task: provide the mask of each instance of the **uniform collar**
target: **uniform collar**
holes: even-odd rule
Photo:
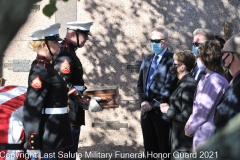
[[[46,56],[37,55],[36,59],[39,61],[44,62],[50,64],[54,64],[54,60],[50,58],[44,57]]]
[[[69,42],[66,38],[62,41],[62,43],[60,44],[65,45],[61,47],[67,47],[71,49],[74,49],[75,52],[77,49],[77,45],[76,47],[73,43]]]

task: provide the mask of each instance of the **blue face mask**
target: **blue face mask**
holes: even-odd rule
[[[151,48],[153,52],[157,54],[160,53],[161,49],[162,51],[161,43],[157,43],[151,42]]]
[[[193,45],[192,47],[192,51],[196,57],[197,53],[198,55],[198,48],[200,48]]]

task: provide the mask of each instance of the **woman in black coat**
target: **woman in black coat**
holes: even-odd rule
[[[174,54],[174,61],[173,65],[171,69],[172,73],[176,75],[179,80],[177,86],[175,90],[169,99],[169,104],[165,103],[160,104],[160,109],[162,113],[166,113],[167,117],[171,119],[171,123],[170,134],[172,154],[172,159],[175,159],[179,152],[190,152],[192,147],[192,137],[185,136],[184,130],[185,124],[192,112],[193,101],[194,93],[197,87],[197,83],[194,79],[189,73],[193,67],[195,62],[195,57],[192,52],[188,50],[180,51]]]

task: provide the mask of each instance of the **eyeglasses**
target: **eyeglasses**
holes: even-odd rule
[[[198,46],[202,43],[194,42],[193,42],[193,46],[199,47]]]
[[[166,38],[162,39],[150,39],[150,42],[155,43],[162,43],[160,42]]]
[[[174,67],[178,67],[182,65],[182,64],[173,63],[173,64]]]
[[[229,53],[236,54],[238,53],[231,51],[226,51],[222,50],[221,53],[222,55],[226,53],[228,53],[231,54]]]
[[[230,54],[229,52],[226,57],[223,59],[222,60],[222,61],[226,62],[225,61]]]

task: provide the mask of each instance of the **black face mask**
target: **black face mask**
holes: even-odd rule
[[[227,66],[225,66],[225,60],[222,60],[222,66],[224,70],[225,73],[229,72],[229,67]]]
[[[234,56],[231,62],[228,66],[225,66],[225,61],[230,54],[228,54],[225,58],[221,60],[221,61],[225,74],[227,75],[231,74],[229,73],[229,69],[234,59]]]
[[[231,81],[233,77],[229,71],[229,69],[234,59],[234,56],[231,62],[228,66],[225,66],[225,61],[230,54],[228,54],[223,60],[222,58],[222,63],[223,69],[225,73],[225,75],[230,83],[230,81]]]
[[[177,67],[173,65],[170,69],[170,73],[175,76],[177,76],[178,71],[177,73]]]

